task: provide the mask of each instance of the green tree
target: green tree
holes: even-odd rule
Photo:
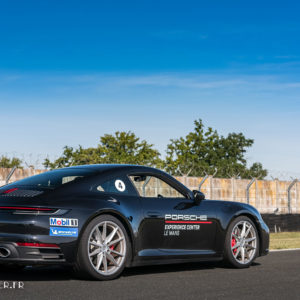
[[[3,168],[14,168],[12,167],[22,168],[21,163],[22,165],[22,161],[18,158],[14,157],[13,158],[9,158],[5,156],[1,156],[0,159],[0,167]]]
[[[245,157],[247,149],[253,145],[254,140],[248,139],[241,133],[231,133],[226,137],[219,135],[217,131],[209,127],[206,130],[201,119],[194,122],[195,126],[194,131],[189,133],[186,137],[182,137],[178,139],[172,139],[170,144],[167,147],[167,154],[165,162],[165,170],[175,175],[189,174],[191,176],[203,176],[206,174],[212,174],[217,170],[216,176],[225,178],[235,176],[243,178],[259,177],[263,178],[267,176],[267,172],[260,163],[255,163],[249,168],[247,168],[247,161]]]
[[[157,150],[153,149],[153,145],[143,140],[141,141],[133,132],[121,132],[117,131],[114,135],[106,134],[100,138],[100,144],[95,148],[83,148],[81,145],[77,150],[71,147],[65,146],[62,156],[53,162],[48,159],[44,160],[44,166],[51,169],[71,166],[75,165],[109,163],[119,163],[134,164],[151,165],[159,167],[163,164],[160,158],[160,154]]]

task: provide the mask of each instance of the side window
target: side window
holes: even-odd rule
[[[108,193],[121,194],[125,194],[127,195],[132,194],[132,189],[129,185],[130,183],[125,181],[121,176],[120,178],[116,177],[117,178],[113,178],[106,180],[102,180],[104,181],[100,182],[93,187],[93,191],[103,192]]]
[[[129,176],[133,184],[136,188],[141,197],[148,197],[169,198],[186,198],[184,195],[179,192],[174,188],[167,183],[160,179],[156,177],[152,176],[144,176],[138,175],[140,176]]]

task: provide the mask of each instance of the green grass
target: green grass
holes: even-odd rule
[[[280,233],[271,233],[270,236],[270,248],[271,250],[280,249],[285,249],[300,248],[300,232],[282,232]]]

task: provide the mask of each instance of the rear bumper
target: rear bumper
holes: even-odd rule
[[[73,263],[76,259],[78,242],[79,236],[52,236],[50,233],[50,215],[22,215],[0,212],[0,247],[7,247],[10,252],[9,256],[4,258],[0,256],[0,263],[8,263],[41,264],[57,263],[61,264],[66,263]],[[19,246],[18,243],[56,244],[57,248]],[[78,219],[73,212],[62,216],[66,218]],[[83,221],[79,220],[78,233],[79,234],[82,227]]]
[[[63,264],[67,262],[59,246],[56,248],[32,246],[27,247],[23,246],[18,246],[17,243],[9,242],[11,243],[7,243],[0,242],[0,264],[13,263],[32,265],[33,264]]]

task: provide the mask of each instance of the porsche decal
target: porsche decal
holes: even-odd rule
[[[164,236],[179,236],[182,231],[199,230],[200,230],[200,224],[212,224],[212,221],[208,221],[206,215],[190,215],[172,214],[167,214],[165,215]]]

